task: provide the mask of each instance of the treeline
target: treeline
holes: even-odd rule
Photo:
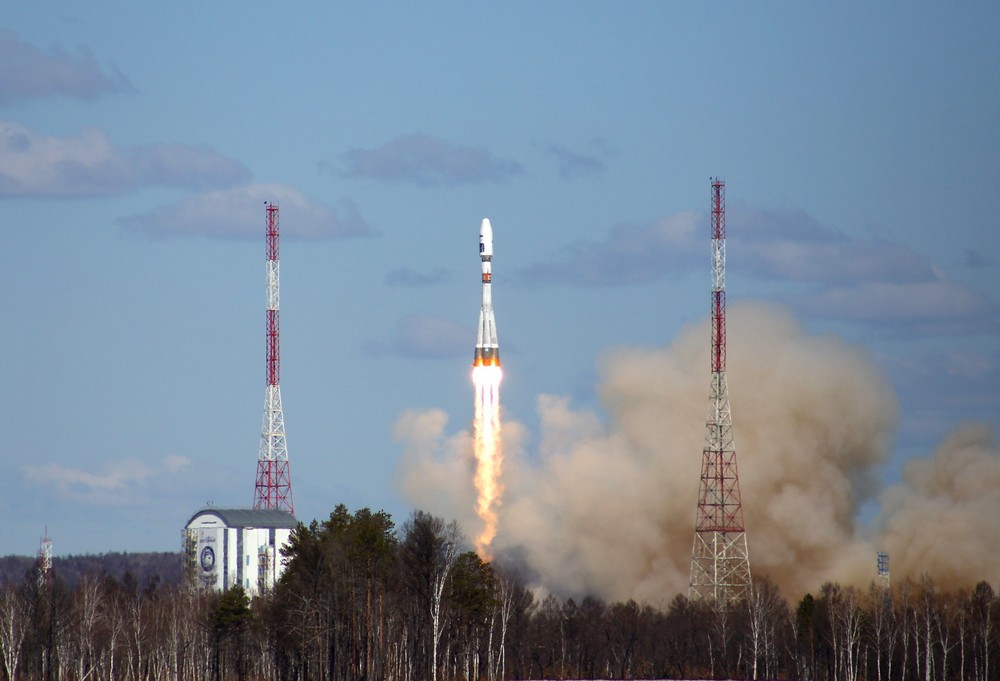
[[[143,586],[155,581],[165,585],[179,583],[181,579],[181,556],[179,552],[110,552],[108,553],[61,556],[53,557],[53,569],[70,589],[75,589],[85,577],[108,576],[118,580],[133,579]],[[27,573],[35,568],[36,557],[8,555],[0,557],[0,584],[22,581]]]
[[[942,591],[930,577],[898,583],[890,591],[874,584],[865,589],[830,584],[790,605],[767,578],[757,578],[747,599],[723,606],[676,596],[662,607],[639,603],[535,596],[518,574],[467,552],[456,525],[417,511],[397,530],[388,514],[363,509],[353,514],[340,505],[325,522],[298,526],[285,553],[288,568],[273,591],[252,600],[239,587],[219,595],[186,585],[87,576],[72,590],[56,574],[47,580],[38,574],[0,589],[0,655],[4,678],[10,681],[150,681],[171,680],[338,681],[342,680],[455,681],[515,679],[684,679],[697,678],[792,679],[807,681],[1000,681],[1000,600],[986,581],[969,590]]]

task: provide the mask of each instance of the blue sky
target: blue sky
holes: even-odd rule
[[[786,306],[809,333],[835,335],[871,354],[899,400],[898,425],[879,474],[885,484],[897,479],[902,461],[926,456],[961,422],[976,419],[996,429],[1000,410],[1000,314],[995,190],[1000,184],[1000,10],[995,3],[504,3],[246,3],[80,4],[42,1],[8,7],[0,21],[0,204],[5,257],[3,459],[1,553],[34,553],[47,525],[57,554],[179,549],[181,527],[206,500],[225,507],[251,504],[264,394],[264,200],[280,204],[282,388],[295,501],[300,519],[324,518],[337,503],[386,509],[401,523],[413,506],[401,489],[395,424],[407,410],[442,409],[452,433],[467,428],[472,414],[470,370],[479,300],[478,225],[487,216],[495,230],[494,303],[505,365],[504,414],[535,432],[538,395],[563,395],[579,407],[599,409],[597,365],[609,348],[663,346],[709,312],[709,177],[727,181],[729,305],[759,299]]]

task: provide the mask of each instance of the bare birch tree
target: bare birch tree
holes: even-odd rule
[[[29,620],[30,608],[28,601],[20,588],[13,585],[7,584],[0,591],[0,649],[7,679],[12,680],[16,679],[21,659],[21,655],[25,641],[29,632],[30,624]]]

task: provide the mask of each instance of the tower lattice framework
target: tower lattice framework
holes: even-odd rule
[[[40,589],[52,583],[53,548],[53,544],[51,539],[48,534],[46,525],[45,533],[40,541],[40,545],[37,559],[38,573],[37,578]]]
[[[712,380],[706,439],[701,469],[689,591],[690,598],[710,599],[724,604],[746,597],[752,584],[738,475],[731,410],[726,379],[725,244],[725,183],[715,178],[712,182],[712,203],[711,216],[713,279],[712,285],[711,356]]]
[[[255,491],[254,508],[283,510],[294,514],[294,509],[280,388],[279,297],[279,212],[277,204],[266,203],[267,257],[266,264],[267,292],[266,331],[266,373],[267,381]]]

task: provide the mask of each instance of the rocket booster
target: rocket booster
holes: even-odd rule
[[[477,340],[474,357],[474,366],[491,365],[500,366],[500,362],[496,331],[496,324],[492,307],[491,288],[491,266],[493,254],[493,232],[489,219],[484,218],[481,223],[479,237],[479,247],[482,270],[482,300],[477,335]]]

